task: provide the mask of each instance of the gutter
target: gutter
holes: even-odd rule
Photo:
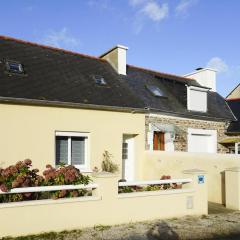
[[[149,111],[160,112],[166,115],[169,114],[173,116],[180,117],[188,118],[190,117],[200,119],[205,119],[211,121],[215,121],[213,120],[220,121],[232,121],[232,119],[222,118],[213,117],[209,116],[205,116],[194,114],[189,113],[188,115],[187,115],[183,113],[174,112],[165,110],[161,110],[153,108],[148,108]]]
[[[117,111],[121,112],[138,113],[146,113],[147,111],[146,109],[136,108],[125,107],[113,106],[100,105],[90,104],[77,103],[67,102],[54,101],[42,100],[33,99],[19,98],[4,97],[0,97],[0,103],[18,104],[27,105],[43,106],[56,107],[74,108],[83,109],[101,110],[110,111]]]

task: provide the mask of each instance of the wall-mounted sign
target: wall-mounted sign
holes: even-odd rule
[[[199,175],[198,178],[198,184],[204,184],[205,176],[203,175]]]

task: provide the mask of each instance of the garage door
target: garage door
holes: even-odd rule
[[[215,130],[211,130],[193,129],[188,129],[188,152],[207,153],[216,153],[216,149],[217,145],[216,140],[216,132]]]

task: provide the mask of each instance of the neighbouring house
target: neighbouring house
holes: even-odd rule
[[[228,137],[224,139],[223,140],[223,144],[225,144],[228,148],[230,153],[240,154],[240,84],[238,84],[230,93],[226,98],[226,100],[228,104],[231,109],[237,120],[231,122],[227,129],[227,133]]]
[[[123,76],[123,80],[144,103],[144,107],[150,111],[146,115],[145,126],[146,150],[177,151],[199,152],[214,153],[226,153],[229,149],[219,142],[226,137],[226,127],[230,121],[235,120],[223,97],[216,92],[216,72],[211,69],[197,69],[194,73],[186,75],[185,77],[162,73],[129,65],[127,65],[127,74]]]
[[[1,151],[0,165],[9,165],[25,158],[30,158],[34,161],[34,165],[42,169],[49,163],[55,166],[61,162],[75,165],[83,172],[90,173],[94,167],[101,167],[102,155],[105,150],[110,152],[120,168],[122,177],[127,180],[141,179],[143,170],[141,164],[145,150],[177,151],[215,153],[226,153],[229,149],[220,141],[226,137],[226,126],[235,119],[226,102],[216,91],[216,72],[211,69],[198,69],[194,72],[183,77],[154,71],[133,66],[127,64],[127,48],[120,44],[98,57],[94,57],[1,36],[0,41],[0,102],[1,120],[0,131],[2,135],[0,142]]]

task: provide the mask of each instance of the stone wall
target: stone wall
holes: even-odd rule
[[[174,117],[170,117],[162,115],[152,114],[154,115],[147,115],[145,119],[146,139],[145,144],[146,142],[146,150],[149,150],[149,145],[147,139],[149,128],[149,123],[174,124],[173,125],[177,126],[180,130],[180,131],[175,137],[174,143],[175,151],[181,151],[186,152],[187,150],[187,134],[188,128],[204,129],[209,130],[217,130],[217,140],[218,142],[227,137],[227,135],[225,135],[225,126],[226,122],[222,122],[208,121],[183,118]],[[218,145],[217,149],[218,153],[224,153],[228,152],[228,149],[224,146],[222,144],[218,144]]]

